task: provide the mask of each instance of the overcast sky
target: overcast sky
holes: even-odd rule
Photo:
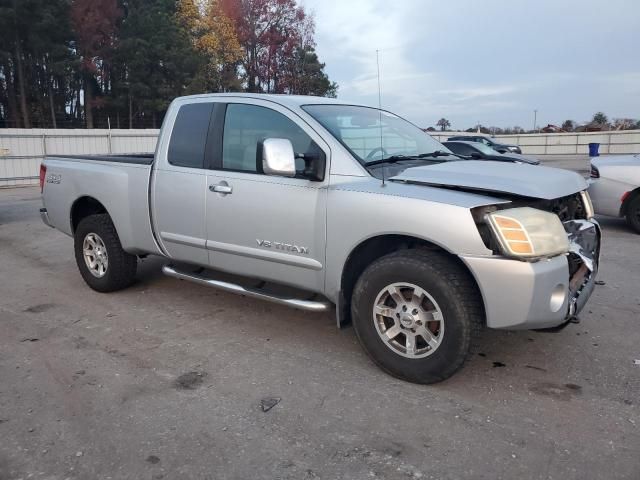
[[[538,110],[538,125],[559,124],[564,120],[589,121],[595,111],[604,111],[610,119],[620,117],[640,118],[640,0],[307,0],[299,0],[307,9],[315,13],[317,50],[331,79],[339,84],[339,99],[377,106],[376,49],[380,50],[382,105],[424,127],[433,126],[443,116],[451,121],[453,128],[468,128],[479,122],[486,126],[533,128],[534,109]]]

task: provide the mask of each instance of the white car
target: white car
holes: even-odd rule
[[[625,217],[629,224],[636,232],[640,234],[640,154],[634,155],[622,155],[591,158],[591,181],[588,189],[596,214],[620,217]]]

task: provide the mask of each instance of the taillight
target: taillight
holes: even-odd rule
[[[44,183],[45,183],[46,171],[46,167],[43,163],[40,166],[39,178],[39,182],[41,191],[41,193],[43,193]]]
[[[591,165],[590,177],[593,178],[600,178],[599,170],[595,167],[596,166]]]
[[[624,204],[631,192],[625,192],[621,197],[621,198],[620,202]]]

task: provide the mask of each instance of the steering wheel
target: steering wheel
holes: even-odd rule
[[[382,155],[382,158],[388,156],[388,152],[382,147],[377,147],[370,151],[366,158],[368,160],[372,159],[379,151]]]

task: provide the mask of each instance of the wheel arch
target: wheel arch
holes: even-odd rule
[[[347,257],[342,270],[340,280],[340,289],[337,304],[337,320],[339,328],[351,322],[351,299],[356,282],[368,265],[379,258],[399,250],[422,249],[440,253],[458,265],[466,272],[478,291],[480,298],[482,298],[481,291],[475,277],[465,263],[456,255],[437,244],[425,239],[409,235],[397,234],[381,234],[366,239],[354,247]]]
[[[629,192],[625,197],[620,208],[620,216],[625,217],[627,213],[627,209],[631,202],[635,200],[640,194],[640,186]]]
[[[73,202],[70,211],[70,225],[72,234],[74,234],[80,222],[85,218],[91,215],[109,213],[104,205],[100,201],[93,197],[86,195],[80,197]]]

